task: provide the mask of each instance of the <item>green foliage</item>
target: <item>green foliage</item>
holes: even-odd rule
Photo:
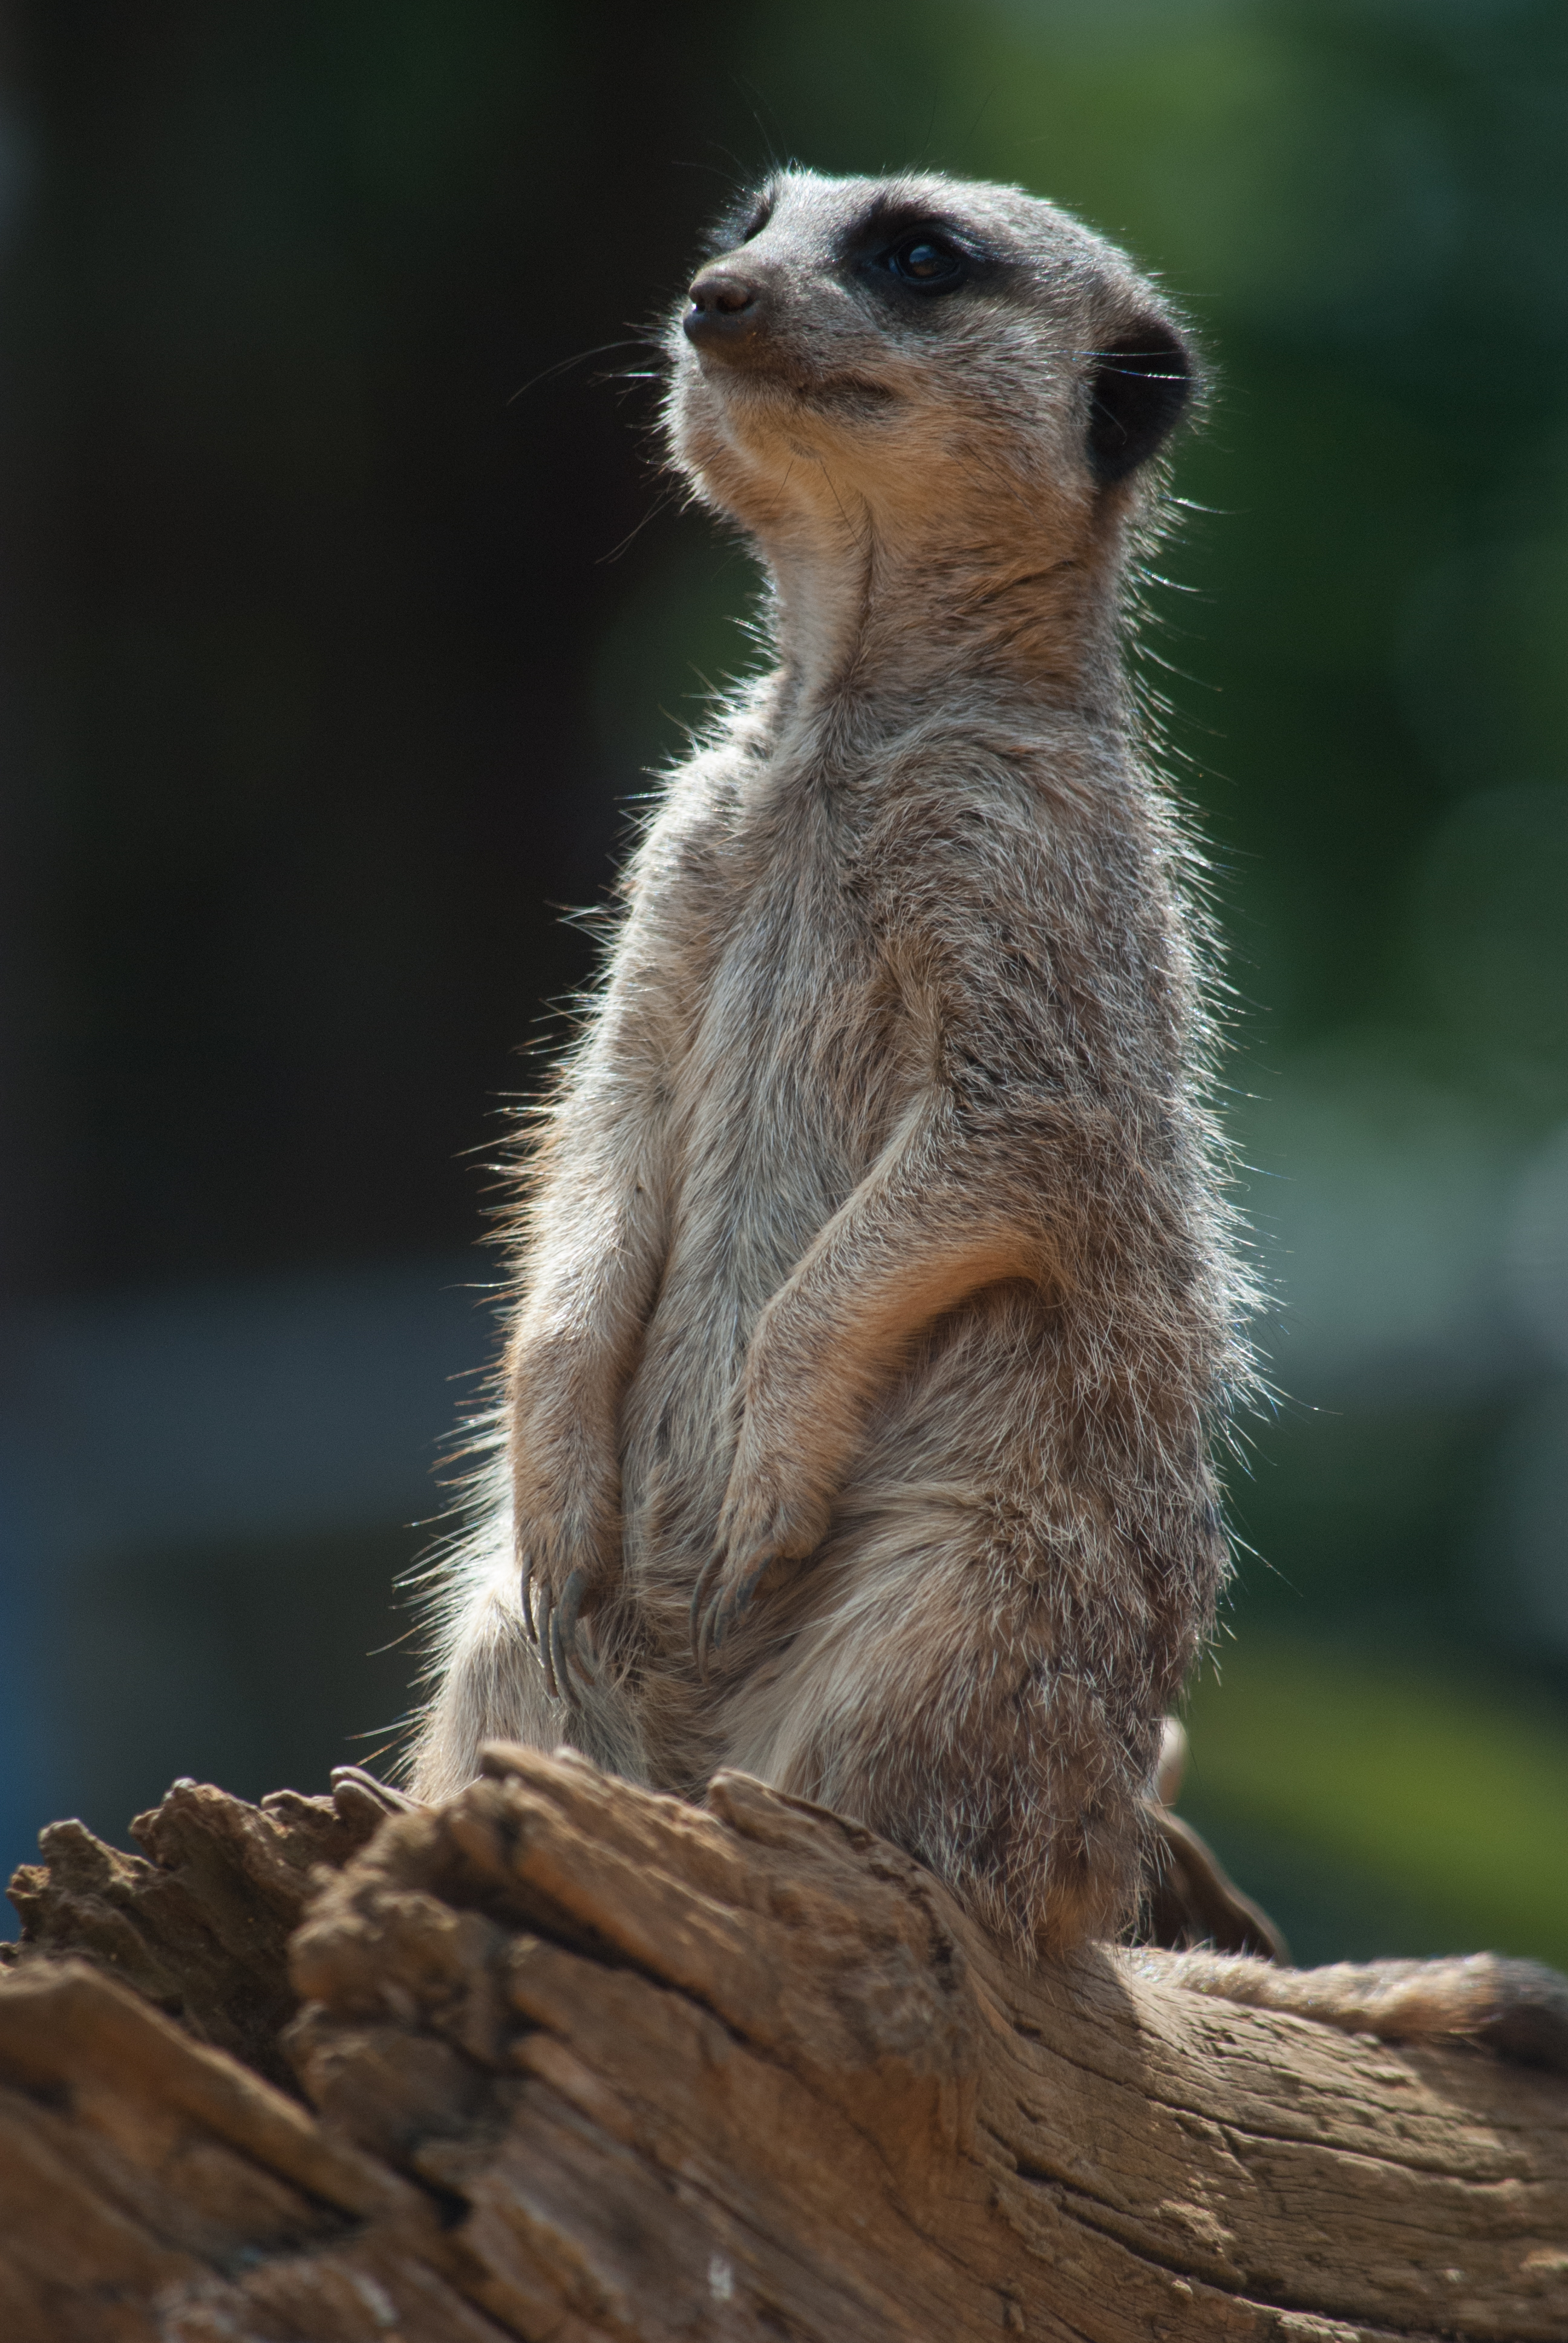
[[[1183,1805],[1223,1843],[1264,1835],[1301,1854],[1316,1873],[1335,1870],[1421,1912],[1424,1944],[1367,1946],[1385,1951],[1494,1949],[1568,1966],[1568,1724],[1555,1706],[1448,1667],[1392,1663],[1352,1648],[1251,1633],[1199,1682],[1189,1715],[1192,1756]]]

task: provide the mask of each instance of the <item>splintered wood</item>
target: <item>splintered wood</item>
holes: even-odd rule
[[[999,2337],[1293,2342],[1454,2336],[1558,2343],[1568,2331],[1568,2085],[1467,2051],[1406,2051],[1185,1993],[1152,1957],[1103,1950],[1030,1976],[1009,1964],[919,1866],[865,1831],[728,1775],[698,1809],[638,1791],[569,1757],[495,1749],[485,1778],[438,1811],[392,1818],[361,1851],[368,1818],[307,1799],[244,1805],[185,1785],[138,1831],[147,1859],[116,1856],[78,1830],[21,1881],[30,1941],[0,1979],[0,2337],[19,2343],[450,2343],[506,2337],[598,2343],[713,2338],[860,2343]]]

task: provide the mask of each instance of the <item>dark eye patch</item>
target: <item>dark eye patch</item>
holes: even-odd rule
[[[876,282],[921,296],[951,290],[996,271],[996,259],[960,224],[896,201],[875,205],[847,241],[846,261]]]

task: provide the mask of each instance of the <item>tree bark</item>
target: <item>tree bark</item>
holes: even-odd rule
[[[116,1855],[73,1825],[45,1835],[49,1867],[18,1875],[27,1938],[0,1977],[0,2335],[14,2343],[461,2343],[504,2337],[630,2343],[695,2338],[940,2343],[1011,2334],[1100,2342],[1467,2337],[1559,2343],[1568,2330],[1568,2087],[1473,2051],[1401,2048],[1201,1997],[1174,1985],[1161,1956],[1101,1948],[1028,1975],[1009,1961],[915,1863],[860,1828],[731,1775],[716,1779],[701,1809],[648,1795],[570,1758],[506,1749],[447,1806],[387,1820],[288,1795],[257,1808],[186,1785],[136,1826],[146,1857]]]

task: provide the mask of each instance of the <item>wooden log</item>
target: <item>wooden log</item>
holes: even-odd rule
[[[41,1834],[42,1865],[19,1869],[9,1889],[29,1949],[85,1956],[123,1978],[203,2040],[226,2049],[289,2088],[294,2079],[277,2036],[297,2005],[287,1976],[286,1946],[322,1866],[337,1868],[367,1841],[383,1817],[351,1795],[333,1801],[282,1791],[255,1807],[212,1786],[183,1781],[129,1826],[141,1855],[106,1846],[76,1821],[56,1822]]]
[[[299,2002],[284,2044],[307,2107],[216,2042],[256,1986],[256,1958],[203,1956],[200,2041],[105,1952],[70,1959],[63,1904],[35,1874],[26,1889],[44,1925],[0,1981],[0,2332],[9,2343],[436,2343],[506,2336],[572,2343],[668,2343],[678,2338],[946,2343],[989,2336],[1292,2342],[1452,2336],[1556,2343],[1568,2332],[1568,2085],[1469,2049],[1405,2049],[1188,1993],[1160,1955],[1103,1949],[1026,1975],[978,1932],[918,1865],[859,1827],[729,1775],[697,1808],[646,1794],[568,1756],[499,1750],[486,1778],[439,1810],[393,1818],[356,1855],[317,1813],[315,1889],[267,2006]],[[207,1792],[202,1813],[219,1844],[250,1843],[253,1810]],[[198,1873],[187,1793],[185,1885]]]

